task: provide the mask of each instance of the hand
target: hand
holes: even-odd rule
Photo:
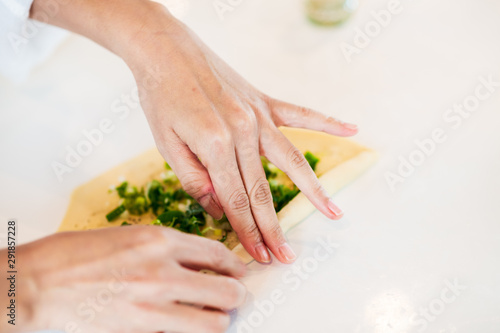
[[[17,304],[29,304],[17,312],[25,317],[19,319],[16,326],[0,324],[3,332],[7,332],[47,329],[56,329],[71,332],[153,332],[164,331],[187,332],[224,332],[229,324],[229,315],[220,309],[227,310],[235,308],[244,301],[246,292],[244,286],[236,279],[244,275],[245,265],[220,242],[182,233],[170,228],[151,226],[130,226],[89,231],[60,233],[17,248],[17,260],[23,269],[19,269]],[[200,273],[199,269],[208,269],[224,275],[217,276]],[[6,294],[2,285],[2,298]],[[202,305],[211,309],[201,309]]]
[[[270,262],[268,247],[281,262],[288,263],[295,259],[295,255],[286,241],[277,219],[273,205],[271,192],[259,156],[264,156],[286,173],[315,206],[329,218],[338,219],[343,213],[330,199],[302,154],[278,129],[279,126],[301,127],[343,136],[354,135],[357,131],[356,125],[346,124],[309,109],[293,105],[270,98],[251,86],[208,48],[186,26],[172,19],[165,10],[156,15],[156,22],[166,21],[165,26],[150,34],[153,38],[149,39],[142,49],[147,56],[147,62],[142,58],[130,62],[138,84],[142,104],[159,150],[178,177],[185,190],[199,202],[213,217],[220,218],[224,211],[245,249],[260,262]]]
[[[312,110],[273,99],[256,90],[204,45],[188,28],[171,16],[163,5],[143,0],[74,0],[61,7],[55,15],[49,16],[48,23],[85,35],[122,57],[134,73],[140,92],[142,104],[160,152],[178,176],[186,191],[197,200],[213,217],[218,218],[225,212],[245,249],[260,262],[270,262],[268,247],[281,262],[293,262],[296,256],[286,241],[274,211],[271,194],[260,160],[261,154],[286,173],[298,187],[323,214],[333,219],[339,219],[343,213],[330,199],[303,156],[278,130],[279,126],[303,127],[341,136],[352,136],[358,131],[355,125],[347,124]],[[44,8],[50,8],[52,0],[34,0],[31,17],[43,16]]]

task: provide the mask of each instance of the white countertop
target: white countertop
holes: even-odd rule
[[[482,99],[474,106],[476,88],[490,77],[500,83],[500,2],[492,0],[465,1],[401,0],[402,10],[348,62],[341,52],[342,43],[352,44],[357,30],[376,25],[371,12],[387,8],[388,0],[364,1],[355,16],[340,28],[324,29],[315,27],[306,22],[300,0],[242,1],[220,21],[211,2],[170,0],[179,16],[189,25],[217,52],[253,84],[272,96],[312,107],[360,126],[360,134],[354,139],[379,151],[380,161],[357,181],[336,195],[335,200],[347,213],[340,223],[330,221],[316,212],[287,235],[300,257],[292,267],[275,262],[268,266],[250,264],[248,277],[243,280],[250,292],[250,300],[238,312],[229,332],[500,332],[500,88],[477,88]],[[132,108],[129,116],[122,120],[112,110],[113,103],[132,91],[133,81],[128,69],[118,58],[83,38],[71,36],[48,62],[39,67],[25,83],[16,86],[0,78],[0,219],[17,218],[20,230],[20,240],[25,242],[54,232],[65,211],[72,188],[155,145],[140,108]],[[98,147],[59,182],[51,167],[53,161],[63,161],[69,147],[74,147],[84,138],[83,131],[95,128],[103,118],[109,118],[115,126]],[[422,164],[391,188],[386,179],[388,171],[397,174],[401,158]],[[429,156],[419,152],[416,140],[428,142],[436,130],[441,138]],[[464,116],[446,113],[454,104],[468,102],[474,110]],[[334,244],[330,249],[318,248],[322,242]]]

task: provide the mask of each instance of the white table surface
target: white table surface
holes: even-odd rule
[[[217,52],[253,84],[272,96],[312,107],[345,120],[359,124],[361,130],[355,140],[380,151],[380,161],[357,181],[336,195],[334,200],[347,212],[341,222],[331,222],[316,212],[287,235],[300,258],[291,267],[275,262],[268,266],[250,264],[248,276],[244,280],[250,293],[249,300],[237,313],[229,332],[500,332],[500,87],[455,128],[443,119],[447,110],[473,94],[482,77],[500,81],[500,2],[493,0],[459,1],[401,0],[402,11],[348,63],[340,50],[342,43],[352,43],[355,32],[373,20],[370,11],[386,8],[388,0],[364,1],[355,16],[340,28],[326,29],[317,28],[306,22],[300,0],[242,1],[220,21],[210,1],[171,1],[177,14]],[[144,116],[139,108],[134,108],[126,119],[120,119],[111,111],[113,102],[132,91],[134,80],[125,65],[115,56],[83,38],[71,36],[47,62],[37,68],[26,82],[16,85],[0,78],[0,219],[18,219],[21,241],[25,242],[54,232],[65,212],[69,195],[73,188],[154,145]],[[116,128],[74,171],[58,181],[51,167],[52,161],[63,161],[68,146],[74,147],[83,137],[82,131],[95,128],[102,118],[111,118]],[[412,174],[391,189],[385,178],[387,172],[397,172],[399,160],[417,154],[415,141],[430,138],[435,129],[441,129],[446,137]],[[318,249],[318,237],[336,245],[332,254]],[[449,286],[455,283],[461,286],[457,291]]]

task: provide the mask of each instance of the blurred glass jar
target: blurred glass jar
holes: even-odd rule
[[[358,7],[358,0],[306,0],[306,7],[308,18],[313,22],[320,25],[336,25],[341,23],[348,19],[351,15]]]

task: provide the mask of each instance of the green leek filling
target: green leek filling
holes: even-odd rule
[[[222,237],[218,240],[223,242],[227,239],[228,231],[232,230],[226,216],[219,220],[214,221],[215,227],[207,226],[207,214],[201,205],[182,189],[173,189],[173,185],[178,185],[178,180],[169,165],[165,163],[166,172],[163,180],[153,180],[147,184],[145,188],[139,188],[130,185],[125,181],[115,188],[120,200],[120,205],[106,215],[107,222],[113,222],[125,213],[138,216],[150,212],[157,218],[151,224],[171,227],[184,232],[203,236],[210,231],[217,237]],[[295,184],[289,186],[279,182],[279,178],[284,176],[284,173],[266,159],[262,158],[262,165],[269,184],[274,206],[277,213],[293,199],[300,191]],[[314,172],[320,159],[310,152],[303,154]],[[126,226],[131,224],[124,220],[121,225]]]

